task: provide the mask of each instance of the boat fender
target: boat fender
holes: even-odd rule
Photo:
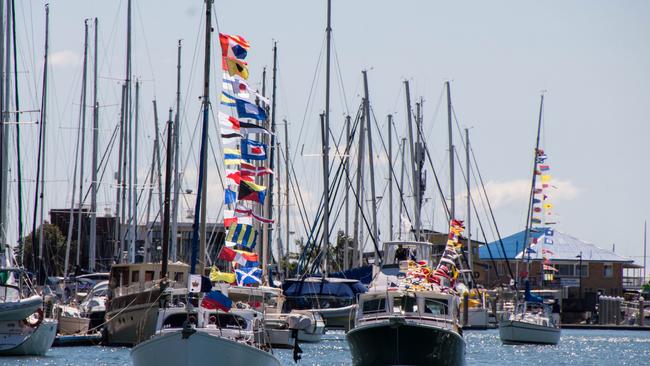
[[[35,313],[31,315],[27,318],[23,320],[24,323],[29,326],[33,328],[35,328],[39,326],[42,322],[44,317],[44,313],[42,309],[39,308]]]

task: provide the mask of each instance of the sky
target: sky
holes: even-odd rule
[[[556,189],[550,194],[558,220],[557,229],[602,247],[643,262],[643,223],[650,215],[650,194],[647,189],[650,124],[650,22],[650,4],[646,1],[413,1],[332,1],[333,52],[332,57],[331,131],[338,138],[346,114],[355,115],[363,95],[361,70],[368,70],[370,102],[380,132],[386,140],[386,114],[393,114],[398,138],[407,136],[403,81],[410,81],[412,100],[423,98],[424,129],[433,164],[449,197],[446,99],[443,94],[444,82],[450,81],[453,106],[460,129],[470,128],[470,140],[503,237],[524,228],[540,95],[545,94],[542,140]],[[215,1],[215,31],[243,35],[249,42],[250,85],[261,87],[262,69],[266,66],[270,85],[273,41],[278,45],[277,121],[288,120],[291,154],[309,214],[313,216],[322,190],[319,115],[324,109],[326,1],[279,0],[275,1]],[[120,83],[125,79],[126,1],[68,0],[50,2],[50,45],[45,209],[69,207],[79,115],[84,19],[99,17],[99,51],[100,151],[104,150],[119,119]],[[156,98],[161,129],[175,100],[177,41],[182,38],[182,122],[181,149],[185,189],[196,189],[197,133],[203,72],[203,1],[134,0],[133,27],[133,75],[141,81],[138,184],[142,188],[152,157],[154,131],[152,99]],[[39,109],[41,91],[44,32],[44,1],[19,1],[16,9],[21,109]],[[381,241],[388,238],[387,159],[376,130],[374,141]],[[27,208],[33,205],[33,181],[35,177],[36,125],[25,124],[21,131]],[[432,180],[428,178],[423,209],[423,226],[446,231],[441,202]],[[99,197],[100,215],[115,204],[112,176],[117,167],[117,148],[113,150]],[[209,218],[217,221],[222,207],[221,190],[214,161],[210,161]],[[217,43],[213,41],[212,100],[216,115],[221,72],[216,61]],[[466,217],[464,184],[457,166],[456,181],[458,216]],[[305,235],[299,224],[297,209],[292,205],[292,239]],[[454,130],[454,140],[464,166],[461,134]],[[193,194],[186,194],[180,217],[193,205]],[[89,185],[89,150],[86,150],[84,186]],[[16,201],[13,197],[11,219],[15,221]],[[38,116],[25,114],[27,120],[36,120]],[[427,177],[431,179],[431,168],[426,163]],[[396,223],[398,206],[392,207]],[[334,226],[343,228],[341,217]],[[140,205],[141,221],[146,213]],[[31,211],[25,219],[31,223]]]

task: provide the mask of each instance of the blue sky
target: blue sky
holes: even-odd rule
[[[369,69],[370,99],[378,123],[385,136],[386,114],[393,113],[399,134],[406,133],[403,79],[411,81],[413,98],[424,98],[424,122],[435,167],[448,188],[445,99],[441,99],[444,81],[451,80],[453,105],[461,128],[471,127],[471,141],[492,198],[501,234],[507,235],[523,228],[540,92],[546,90],[543,142],[558,190],[552,194],[555,210],[560,216],[557,229],[609,249],[616,243],[616,253],[642,259],[643,222],[649,215],[648,174],[650,97],[650,23],[650,4],[645,1],[456,1],[333,1],[334,67],[331,118],[333,131],[337,136],[343,127],[343,115],[356,112],[362,95],[361,69]],[[263,65],[270,70],[273,39],[279,43],[278,117],[289,120],[291,153],[303,151],[306,156],[321,150],[317,115],[324,109],[324,68],[322,64],[326,6],[324,1],[267,1],[215,2],[218,31],[243,35],[253,45],[250,52],[251,84],[259,85]],[[72,171],[79,98],[84,18],[100,17],[100,87],[102,149],[118,119],[119,83],[124,77],[126,1],[67,0],[51,2],[51,73],[49,134],[46,208],[69,206],[69,181]],[[202,1],[143,0],[134,2],[134,74],[142,80],[140,182],[144,179],[150,161],[153,131],[151,100],[156,97],[162,122],[174,102],[176,42],[183,38],[183,153],[186,160],[186,187],[195,189],[196,148],[191,139],[199,114],[203,55]],[[23,108],[37,108],[42,70],[43,1],[19,1],[17,12]],[[305,198],[312,213],[321,190],[320,161],[317,157],[297,156],[296,171],[304,182]],[[444,231],[440,201],[430,180],[423,217],[425,224]],[[211,218],[216,219],[221,206],[220,187],[215,178],[210,185]],[[377,190],[385,196],[386,158],[378,155]],[[100,212],[115,200],[108,174],[100,198]],[[382,219],[382,240],[387,234],[388,205],[382,201],[379,214]],[[36,127],[25,127],[24,146],[35,146]],[[212,96],[218,93],[220,71],[213,68]],[[33,171],[34,157],[27,151],[25,170]],[[457,193],[464,195],[464,187],[458,182]],[[464,201],[457,210],[464,216]],[[194,197],[187,195],[188,208]],[[461,145],[455,132],[456,146]]]

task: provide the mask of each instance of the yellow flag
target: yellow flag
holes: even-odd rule
[[[236,276],[234,273],[220,272],[214,265],[211,269],[209,277],[211,282],[221,282],[232,283],[236,282]]]
[[[553,205],[549,203],[545,203],[543,206],[545,210],[546,209],[547,210],[552,208],[553,206]]]
[[[551,180],[551,176],[549,175],[542,175],[541,178],[541,182],[543,183],[547,183]]]
[[[244,79],[248,79],[249,74],[246,62],[234,59],[223,57],[222,67],[224,71],[227,71],[230,76],[239,76]]]

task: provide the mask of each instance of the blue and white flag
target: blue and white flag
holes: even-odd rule
[[[548,244],[550,245],[554,244],[553,238],[549,237],[545,237],[544,240],[544,244]]]
[[[239,286],[246,285],[261,284],[262,270],[257,267],[243,267],[235,270],[236,275],[237,283]]]
[[[554,234],[554,230],[551,228],[547,228],[545,231],[545,236],[553,236]]]
[[[266,152],[268,148],[266,144],[252,140],[248,139],[241,139],[241,155],[243,159],[248,161],[253,160],[266,160],[267,156]]]

